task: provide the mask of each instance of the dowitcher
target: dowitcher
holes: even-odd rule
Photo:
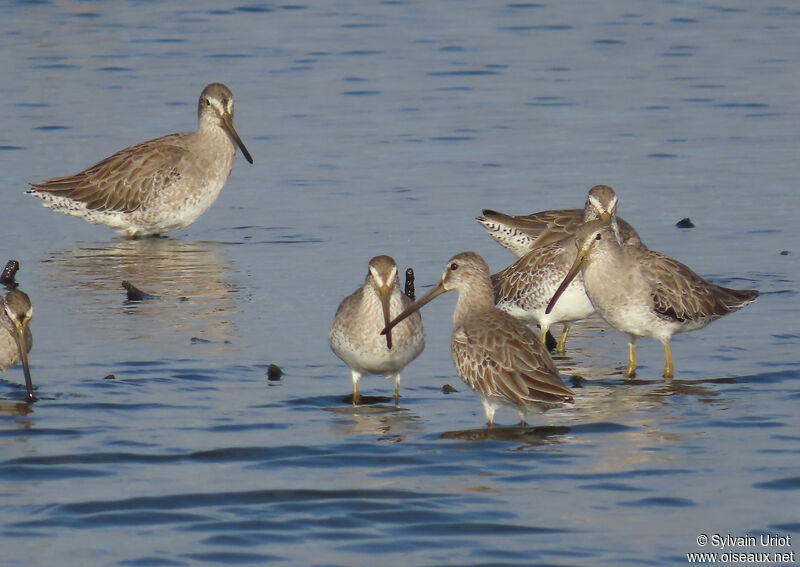
[[[0,370],[5,371],[22,361],[28,399],[32,401],[35,399],[28,361],[28,353],[32,346],[32,336],[29,326],[32,317],[33,309],[28,295],[18,289],[10,291],[0,298],[0,305],[3,309],[0,313]]]
[[[621,246],[615,236],[611,225],[602,221],[593,221],[581,227],[576,234],[577,256],[572,266],[550,302],[546,311],[551,311],[570,282],[582,271],[586,293],[597,311],[608,324],[629,336],[629,359],[626,376],[630,378],[634,377],[636,368],[635,343],[639,337],[649,337],[662,342],[665,354],[664,378],[671,378],[675,375],[670,346],[671,335],[702,328],[722,316],[735,311],[754,301],[760,293],[755,290],[739,290],[726,288],[709,282],[678,261],[642,246]]]
[[[585,292],[581,274],[566,289],[561,299],[552,312],[545,314],[547,304],[566,275],[576,256],[574,238],[567,237],[565,242],[555,242],[531,251],[503,270],[491,276],[497,308],[508,313],[522,322],[539,324],[541,332],[541,340],[544,344],[551,325],[561,322],[564,327],[556,344],[557,351],[562,355],[565,351],[565,344],[571,323],[588,317],[594,313],[594,308]]]
[[[543,343],[551,326],[563,322],[563,329],[556,343],[557,352],[564,354],[566,341],[571,323],[584,319],[593,314],[595,310],[584,289],[583,276],[579,273],[565,289],[559,301],[550,312],[546,312],[548,304],[577,257],[577,250],[574,236],[567,236],[561,240],[533,249],[503,270],[491,276],[497,307],[524,322],[539,324]],[[644,246],[634,229],[621,232],[626,237],[623,246]]]
[[[380,374],[394,379],[395,388],[394,393],[395,400],[399,400],[400,372],[424,350],[425,335],[420,314],[416,314],[393,331],[382,337],[381,332],[395,314],[399,313],[412,303],[400,288],[397,266],[393,258],[382,254],[371,259],[364,285],[342,301],[337,310],[329,336],[330,346],[334,353],[348,365],[351,371],[353,386],[353,405],[359,402],[358,382],[363,374]]]
[[[453,290],[459,292],[454,314],[454,326],[451,338],[451,355],[460,378],[481,397],[489,427],[493,425],[495,412],[501,406],[510,406],[515,410],[524,425],[526,413],[532,410],[542,410],[574,400],[572,391],[563,384],[553,361],[543,344],[531,329],[508,314],[495,308],[488,264],[475,252],[464,252],[449,260],[438,284],[389,323],[384,332],[392,332],[393,328],[407,317],[412,316],[423,306],[442,293]]]
[[[217,198],[231,171],[237,145],[249,163],[254,161],[233,126],[234,109],[232,92],[222,83],[213,83],[204,88],[198,101],[198,127],[196,132],[172,134],[131,146],[74,175],[49,179],[32,185],[28,192],[45,200],[44,206],[63,213],[82,218],[91,223],[104,224],[122,232],[129,238],[160,234],[188,226],[207,210]]]
[[[532,250],[574,235],[580,225],[588,221],[598,219],[611,220],[616,223],[620,240],[627,241],[638,236],[631,225],[616,215],[618,201],[614,190],[606,185],[596,185],[590,189],[583,209],[547,210],[523,216],[512,216],[487,209],[483,209],[483,216],[475,217],[496,241],[520,258]]]

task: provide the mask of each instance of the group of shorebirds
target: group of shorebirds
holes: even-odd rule
[[[386,255],[371,259],[365,285],[340,303],[330,335],[331,348],[352,370],[354,404],[358,401],[357,382],[364,373],[382,374],[395,379],[395,399],[399,396],[400,371],[424,350],[424,332],[418,310],[437,296],[451,290],[458,291],[451,342],[451,354],[460,378],[481,397],[489,426],[493,424],[495,411],[501,406],[511,406],[524,424],[526,414],[573,401],[574,392],[565,386],[544,342],[551,326],[563,322],[563,330],[554,347],[563,354],[570,324],[598,313],[608,324],[629,336],[629,356],[625,377],[634,378],[636,369],[635,342],[640,337],[651,337],[663,343],[665,355],[664,377],[669,380],[675,375],[669,342],[673,334],[695,330],[754,301],[759,291],[730,289],[709,282],[678,261],[646,247],[631,224],[616,216],[618,201],[612,187],[600,184],[590,189],[584,209],[548,210],[525,216],[511,216],[487,209],[477,219],[495,240],[519,258],[505,269],[491,276],[487,263],[475,252],[464,252],[449,259],[439,282],[424,296],[414,303],[400,291],[396,262]],[[539,324],[540,337],[526,323]]]
[[[513,264],[492,276],[485,260],[473,252],[464,252],[449,259],[439,282],[415,303],[401,290],[397,265],[389,255],[372,257],[364,285],[340,303],[329,335],[331,350],[351,368],[354,405],[359,403],[358,383],[363,374],[379,374],[394,379],[394,398],[399,399],[400,372],[424,350],[425,336],[419,309],[437,296],[448,291],[458,291],[450,352],[460,378],[481,397],[489,426],[499,406],[512,406],[524,424],[526,413],[572,402],[575,393],[565,386],[544,342],[552,325],[564,324],[555,348],[563,354],[571,323],[597,313],[610,325],[629,336],[627,378],[636,376],[635,342],[641,336],[660,340],[665,350],[664,378],[671,379],[674,372],[669,342],[673,334],[695,330],[756,300],[758,290],[733,290],[709,282],[678,261],[647,248],[631,225],[616,215],[618,198],[610,187],[600,184],[591,189],[583,209],[548,210],[525,216],[511,216],[487,209],[477,219],[495,240],[519,257]],[[76,174],[35,183],[28,192],[44,199],[46,207],[117,229],[130,238],[156,235],[188,226],[212,205],[229,176],[237,146],[250,163],[254,163],[233,125],[233,95],[226,86],[216,82],[203,89],[198,103],[198,127],[195,133],[172,134],[131,146]],[[13,288],[3,296],[0,320],[0,370],[23,362],[28,398],[35,399],[26,357],[31,345],[29,324],[33,311],[27,295]],[[540,335],[527,325],[537,323]]]

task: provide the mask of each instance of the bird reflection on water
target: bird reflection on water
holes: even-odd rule
[[[11,416],[24,417],[33,413],[34,409],[34,404],[26,402],[6,400],[0,400],[0,416]],[[18,430],[22,427],[28,427],[32,426],[32,423],[28,421],[14,421],[9,424],[8,429]]]
[[[97,245],[82,246],[49,252],[44,276],[49,286],[67,291],[73,299],[67,305],[74,317],[84,318],[95,326],[119,327],[118,315],[130,315],[137,323],[127,322],[133,338],[143,338],[166,335],[165,330],[177,333],[183,342],[188,334],[216,343],[231,341],[239,336],[232,318],[241,311],[236,302],[240,290],[230,280],[231,261],[225,257],[224,245],[211,242],[182,241],[169,238],[153,238],[141,240],[118,240]],[[155,300],[139,303],[126,301],[126,294],[120,285],[124,279],[158,296]]]
[[[331,421],[331,428],[334,433],[345,436],[362,435],[368,435],[375,436],[378,441],[389,442],[402,442],[420,435],[423,430],[423,425],[419,416],[405,408],[387,405],[363,405],[365,396],[362,399],[362,405],[345,407],[333,407],[325,409],[342,417],[342,420]]]

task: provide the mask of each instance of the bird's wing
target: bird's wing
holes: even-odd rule
[[[87,208],[100,211],[114,211],[128,213],[136,211],[162,191],[181,180],[182,163],[190,152],[178,142],[184,134],[172,134],[126,148],[77,174],[49,179],[39,183],[31,184],[32,192],[45,192],[84,203]]]
[[[756,290],[736,290],[723,287],[709,282],[678,261],[657,252],[647,250],[643,252],[648,256],[640,264],[643,268],[643,273],[652,290],[651,294],[654,311],[667,319],[679,322],[696,321],[708,318],[716,318],[738,309],[755,299],[758,294]]]
[[[558,402],[571,401],[573,393],[562,383],[555,366],[547,351],[531,329],[499,310],[493,309],[472,317],[454,331],[452,342],[453,359],[463,380],[473,389],[483,396],[501,396],[514,403],[523,404],[529,402]]]
[[[564,246],[570,246],[575,247],[571,237],[569,242],[562,240],[555,244],[533,249],[503,270],[491,276],[496,304],[502,301],[518,301],[529,294],[531,288],[541,276],[542,269],[561,260],[565,250]]]

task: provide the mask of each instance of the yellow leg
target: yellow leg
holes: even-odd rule
[[[564,324],[562,331],[556,346],[557,352],[561,355],[565,355],[565,345],[567,338],[569,330],[569,324]]]
[[[671,355],[671,349],[669,343],[664,343],[665,358],[664,377],[666,379],[672,379],[674,376],[674,367]]]
[[[628,346],[629,348],[629,360],[627,369],[625,374],[626,378],[634,378],[636,374],[636,356],[635,345],[633,342],[629,342]]]

